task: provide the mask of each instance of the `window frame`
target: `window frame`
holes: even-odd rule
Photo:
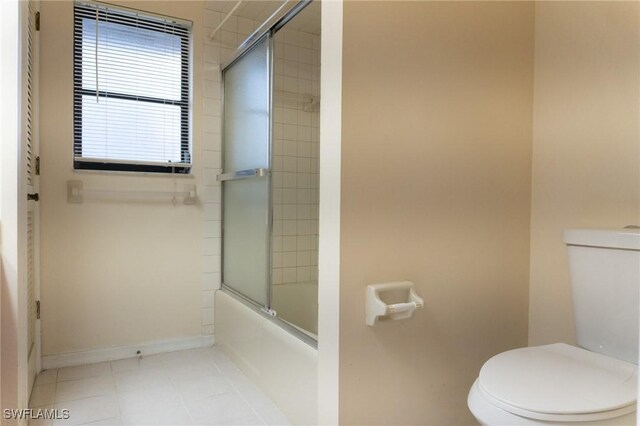
[[[156,173],[190,174],[193,166],[192,162],[191,99],[192,72],[191,53],[192,26],[190,22],[135,9],[131,9],[93,1],[74,1],[73,36],[73,140],[73,170],[80,170]],[[180,40],[181,63],[180,84],[180,100],[140,96],[108,91],[86,89],[82,87],[82,45],[82,22],[86,17],[76,15],[77,7],[95,9],[98,21],[138,28],[136,24],[128,25],[124,21],[134,13],[136,20],[150,23],[144,29],[166,34],[171,34],[156,27],[159,20],[170,21],[172,25],[181,27],[186,30],[186,34],[175,34]],[[84,159],[75,153],[82,152],[82,125],[83,121],[82,98],[85,94],[102,98],[111,98],[178,106],[180,107],[180,133],[181,161],[174,166],[160,162],[146,161],[107,159]],[[120,15],[126,18],[118,22],[108,19],[108,15]],[[76,34],[79,27],[81,34]]]

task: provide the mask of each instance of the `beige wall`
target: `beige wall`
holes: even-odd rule
[[[340,330],[340,421],[344,424],[467,424],[475,422],[466,408],[466,395],[483,362],[498,352],[527,344],[532,111],[533,99],[533,3],[524,2],[345,2],[344,11],[341,251]],[[366,284],[402,279],[413,281],[426,306],[412,320],[367,327],[364,321],[364,297]]]
[[[202,300],[202,206],[173,205],[169,202],[96,201],[87,200],[82,204],[68,204],[66,200],[66,182],[71,179],[83,180],[85,189],[183,190],[185,184],[199,184],[202,99],[201,90],[202,2],[118,2],[132,7],[194,21],[193,32],[193,128],[194,174],[190,177],[150,176],[103,173],[81,173],[72,171],[72,2],[47,2],[42,2],[41,59],[41,156],[42,160],[41,193],[41,230],[42,343],[44,356],[74,351],[129,345],[201,334]]]
[[[561,341],[572,343],[575,339],[568,266],[562,236],[563,229],[571,227],[619,227],[640,222],[640,2],[536,2],[533,180],[532,210],[529,341],[532,345]]]

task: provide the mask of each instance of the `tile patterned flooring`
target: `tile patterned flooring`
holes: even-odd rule
[[[273,402],[237,368],[235,364],[218,349],[208,348],[179,351],[136,358],[42,371],[37,377],[30,401],[30,408],[69,409],[70,419],[46,420],[31,420],[29,424],[34,426],[85,425],[290,425],[289,421]]]

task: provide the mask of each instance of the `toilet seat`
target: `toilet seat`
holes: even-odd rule
[[[483,398],[496,407],[519,416],[538,420],[560,422],[593,421],[617,417],[634,412],[636,408],[637,388],[637,366],[629,363],[569,345],[560,343],[550,345],[522,348],[498,354],[484,364],[477,382],[477,387]]]

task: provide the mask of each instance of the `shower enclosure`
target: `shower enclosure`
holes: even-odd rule
[[[241,46],[235,57],[223,70],[224,104],[223,129],[223,172],[218,178],[222,183],[223,216],[222,287],[313,345],[316,339],[317,324],[318,165],[319,141],[319,4],[303,0],[288,10],[279,10]]]

